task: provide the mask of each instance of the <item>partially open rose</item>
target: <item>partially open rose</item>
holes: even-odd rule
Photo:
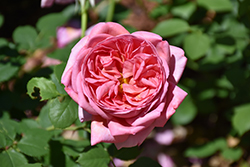
[[[62,81],[68,94],[79,104],[79,116],[81,121],[92,120],[91,125],[91,144],[94,145],[100,142],[107,142],[114,143],[118,149],[122,147],[130,147],[140,145],[155,127],[163,127],[167,121],[175,111],[187,94],[181,89],[177,85],[185,66],[187,60],[182,49],[174,46],[170,46],[167,41],[162,41],[161,36],[149,32],[139,31],[131,34],[124,28],[120,24],[110,22],[108,23],[100,23],[95,26],[90,33],[79,41],[72,50],[66,67],[62,77]]]

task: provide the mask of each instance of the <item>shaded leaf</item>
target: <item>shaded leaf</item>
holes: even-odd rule
[[[0,120],[0,133],[2,137],[0,137],[4,139],[3,140],[1,144],[3,145],[2,147],[8,146],[12,145],[12,144],[14,141],[16,135],[16,131],[15,127],[10,125],[10,120]]]
[[[6,151],[2,151],[4,152],[0,153],[0,158],[1,166],[6,167],[21,167],[23,165],[28,163],[24,155],[15,151],[16,150],[8,150]]]
[[[112,145],[108,147],[108,151],[111,156],[114,157],[118,158],[122,160],[131,160],[136,158],[141,152],[141,150],[136,146],[137,147],[126,148],[122,148],[118,150],[117,149],[113,143]]]
[[[42,164],[38,163],[33,163],[35,164],[26,164],[19,167],[42,167]]]
[[[4,22],[4,18],[3,15],[0,14],[0,28],[2,26]]]
[[[10,63],[5,63],[7,64],[0,63],[0,82],[8,81],[10,79],[14,76],[15,76],[19,69],[19,67],[17,66],[15,66]]]
[[[17,145],[17,146],[23,153],[28,155],[30,156],[37,157],[42,156],[48,153],[49,151],[49,147],[47,142],[46,140],[45,142],[43,138],[39,138],[35,137],[35,138],[31,136],[24,136]]]
[[[175,113],[171,118],[171,120],[174,124],[179,125],[185,125],[191,122],[195,117],[197,113],[197,109],[193,102],[191,98],[191,96],[187,96],[178,108]]]
[[[109,155],[103,148],[93,147],[88,151],[81,154],[77,161],[80,164],[84,167],[108,167],[108,164],[110,160]]]
[[[146,157],[140,157],[140,158],[136,160],[133,164],[129,165],[129,167],[161,167],[161,165],[155,161],[150,158]]]

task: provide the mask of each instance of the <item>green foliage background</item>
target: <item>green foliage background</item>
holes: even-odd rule
[[[130,31],[145,30],[159,34],[172,45],[182,47],[188,59],[187,65],[179,86],[189,93],[187,97],[164,128],[171,129],[177,134],[178,129],[182,130],[170,145],[161,145],[160,150],[171,157],[176,166],[190,166],[197,163],[203,166],[229,166],[250,167],[250,31],[250,0],[149,0],[125,1],[121,0],[116,2],[113,21],[120,23]],[[90,127],[89,122],[80,123],[77,114],[77,105],[67,94],[60,83],[60,79],[71,49],[78,40],[74,41],[63,48],[56,48],[56,31],[57,27],[64,25],[72,18],[80,20],[80,15],[76,5],[64,5],[56,12],[50,11],[39,18],[35,24],[20,25],[15,28],[10,38],[0,36],[0,166],[7,167],[79,167],[83,166],[98,167],[112,166],[113,159],[129,160],[138,159],[129,166],[159,166],[155,157],[144,157],[143,153],[153,140],[151,136],[139,147],[117,150],[113,144],[101,143],[94,147],[90,146],[89,135]],[[88,25],[92,25],[105,20],[108,9],[108,0],[102,0],[93,7],[88,8]],[[44,55],[62,61],[60,65],[46,67],[42,67],[42,58],[38,55]],[[0,10],[0,31],[9,20]],[[156,154],[160,151],[152,147],[150,151]],[[75,132],[78,136],[77,140],[71,138]],[[68,132],[72,133],[71,137],[66,137]],[[159,129],[155,129],[153,134],[158,133]],[[37,5],[41,2],[37,0]]]

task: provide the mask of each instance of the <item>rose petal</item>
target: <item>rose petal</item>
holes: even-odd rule
[[[54,0],[41,0],[41,7],[43,8],[52,6]]]
[[[117,148],[118,149],[119,149],[123,147],[132,147],[141,145],[142,143],[154,128],[154,126],[151,126],[141,131],[135,135],[129,135],[129,137],[123,142],[118,143],[114,143]]]
[[[111,135],[110,131],[107,126],[107,120],[103,119],[100,117],[95,116],[91,123],[91,145],[94,145],[101,142],[106,142],[110,143],[123,142],[128,138],[128,135],[117,136],[115,137]]]
[[[170,71],[172,74],[175,80],[175,82],[176,84],[179,80],[184,70],[187,60],[187,59],[184,55],[184,51],[180,48],[173,46],[170,45],[171,58],[169,63]]]
[[[110,88],[111,88],[112,85],[115,85],[115,81],[109,81],[105,83],[98,87],[96,91],[97,100],[100,100],[104,95],[108,93]]]
[[[163,42],[159,42],[156,46],[157,51],[160,57],[161,57],[166,61],[167,61],[168,64],[171,65],[169,62],[170,62],[171,55],[170,54],[170,46],[167,41],[161,41]]]
[[[92,117],[92,115],[87,112],[84,110],[82,110],[84,109],[79,106],[78,107],[78,113],[80,122],[90,121]]]
[[[146,127],[142,126],[131,126],[124,121],[125,120],[119,119],[113,119],[109,122],[108,127],[110,131],[113,136],[127,135],[132,135],[130,134],[134,135]]]
[[[133,118],[126,119],[126,122],[130,124],[132,126],[144,126],[146,127],[152,124],[155,120],[156,119],[159,117],[160,117],[161,113],[163,110],[165,106],[165,104],[163,101],[157,108],[145,114],[146,113],[143,113]]]
[[[186,97],[187,93],[174,84],[173,83],[169,83],[168,92],[172,92],[173,93],[168,93],[168,96],[166,96],[166,106],[161,115],[155,122],[155,126],[159,127],[163,127],[166,123],[169,118],[175,113],[175,111],[184,99]]]
[[[72,48],[71,53],[68,60],[67,64],[62,75],[62,82],[63,84],[67,82],[68,78],[69,77],[65,77],[65,73],[72,70],[69,69],[72,68],[75,63],[77,58],[79,55],[80,50],[83,49],[87,42],[89,38],[88,36],[87,36],[83,38]]]
[[[117,23],[109,22],[105,23],[99,23],[95,25],[91,31],[89,36],[94,36],[98,34],[108,34],[114,36],[120,35],[123,34],[129,34],[129,33],[124,27]]]
[[[162,37],[154,33],[143,31],[136,31],[138,32],[134,32],[130,35],[133,35],[139,38],[143,38],[148,41],[149,41],[154,45],[156,46],[158,43],[162,41]]]

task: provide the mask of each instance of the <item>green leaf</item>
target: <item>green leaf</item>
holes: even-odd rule
[[[37,98],[37,96],[34,96],[35,90],[35,88],[38,88],[40,91],[41,101],[46,100],[57,97],[59,95],[60,95],[56,88],[55,84],[51,81],[45,78],[41,77],[40,78],[34,77],[28,82],[27,87],[27,94],[33,99]]]
[[[0,14],[0,28],[2,26],[4,22],[4,18],[3,15]]]
[[[81,154],[77,161],[80,164],[84,167],[108,167],[108,164],[110,160],[109,155],[103,148],[93,147],[88,151]]]
[[[1,166],[6,167],[21,167],[23,165],[28,163],[24,155],[15,151],[16,150],[8,150],[6,151],[2,151],[4,152],[0,153],[0,158]]]
[[[89,140],[82,140],[78,141],[72,140],[64,140],[62,141],[63,147],[62,149],[65,154],[75,158],[79,157],[79,154],[86,148],[90,146],[90,144]]]
[[[174,6],[171,11],[173,15],[181,17],[184,19],[186,19],[186,20],[190,18],[190,16],[194,13],[196,9],[196,5],[192,2],[190,2],[183,5],[179,6]]]
[[[108,150],[109,154],[113,157],[116,157],[122,160],[131,160],[136,158],[141,152],[141,150],[136,146],[137,147],[126,148],[122,148],[118,150],[117,149],[113,143],[109,148],[108,146]]]
[[[10,120],[0,120],[0,133],[2,137],[1,138],[5,137],[4,138],[3,140],[5,141],[2,141],[3,146],[1,147],[4,147],[12,145],[14,141],[16,134],[16,132],[15,127],[11,126],[10,124]]]
[[[66,91],[64,90],[64,86],[61,82],[61,77],[65,68],[66,64],[67,63],[62,63],[54,67],[54,72],[55,73],[51,74],[51,78],[52,80],[55,84],[59,93],[66,95],[67,95]]]
[[[48,142],[52,136],[54,134],[50,132],[43,129],[36,128],[32,128],[25,132],[24,131],[24,136],[17,145],[21,152],[30,156],[39,157],[44,155],[48,153],[49,151],[49,147]]]
[[[216,152],[220,150],[222,150],[226,148],[227,148],[227,144],[225,139],[221,138],[219,139],[217,139],[208,143],[207,143],[204,145],[198,147],[194,147],[188,148],[185,152],[185,156],[189,157],[202,158],[207,157],[212,155]]]
[[[151,17],[155,19],[161,16],[166,15],[169,11],[169,9],[170,7],[166,5],[160,5],[158,6],[151,11],[150,16]]]
[[[231,4],[230,0],[197,0],[198,4],[199,5],[204,7],[208,9],[209,10],[213,10],[217,12],[222,12],[231,11],[233,9],[232,2]]]
[[[175,19],[166,20],[159,23],[156,26],[152,31],[154,33],[158,34],[163,37],[168,37],[184,32],[188,31],[190,29],[189,25],[186,21],[179,19],[177,19],[173,18]]]
[[[49,106],[50,104],[50,108],[49,115],[50,119],[55,128],[65,128],[71,125],[76,120],[78,116],[78,112],[77,105],[69,96],[66,96],[64,100],[61,102],[56,98],[50,101]]]
[[[38,163],[33,163],[35,164],[26,164],[19,167],[42,167],[42,164]]]
[[[234,109],[235,111],[234,115],[232,119],[232,122],[233,126],[237,132],[241,135],[242,135],[246,132],[250,130],[250,103],[244,105],[242,105],[238,107],[237,107]]]
[[[5,135],[3,133],[2,134],[0,129],[0,131],[0,148],[5,148],[3,147],[7,146],[7,143]]]
[[[34,128],[38,129],[39,127],[39,125],[35,120],[31,119],[22,119],[20,126],[20,127],[22,131],[22,132],[26,132],[30,130],[30,129],[34,129]]]
[[[36,25],[39,30],[40,30],[43,35],[48,36],[56,36],[56,28],[63,25],[67,20],[67,17],[64,15],[60,13],[51,13],[53,14],[48,14],[44,16],[39,19]]]
[[[194,119],[197,114],[197,109],[193,102],[191,98],[191,96],[187,96],[178,108],[175,113],[171,118],[171,121],[176,125],[185,125],[189,123]]]
[[[240,159],[243,154],[243,152],[241,148],[227,148],[221,151],[223,152],[221,153],[224,158],[229,160],[236,161]]]
[[[19,68],[18,66],[15,66],[10,63],[8,63],[4,64],[0,63],[0,82],[8,81],[10,79],[18,72]]]
[[[4,38],[0,38],[0,47],[7,46],[8,45],[8,41]]]
[[[33,27],[29,26],[20,26],[16,28],[13,33],[13,38],[15,42],[15,43],[19,44],[19,51],[20,49],[29,50],[34,50],[35,48],[35,41],[37,37],[37,33],[35,29]]]
[[[146,157],[140,157],[140,158],[136,160],[133,164],[129,165],[129,167],[161,167],[161,165],[155,161],[150,158]]]
[[[52,124],[49,117],[49,107],[48,102],[47,104],[43,106],[43,107],[40,111],[39,116],[37,120],[40,126],[44,128],[48,128],[48,127],[52,126]]]
[[[65,167],[81,167],[79,164],[75,163],[75,161],[70,158],[71,157],[66,155],[65,158]]]
[[[183,46],[186,53],[189,59],[195,60],[201,58],[206,53],[210,46],[210,41],[209,37],[205,34],[197,33],[191,33],[184,38],[184,42]]]
[[[28,136],[24,136],[17,145],[17,146],[20,150],[22,152],[25,154],[30,155],[28,156],[38,157],[42,156],[48,153],[49,151],[49,146],[46,140],[45,142],[44,140],[41,136],[40,138],[36,137]]]

